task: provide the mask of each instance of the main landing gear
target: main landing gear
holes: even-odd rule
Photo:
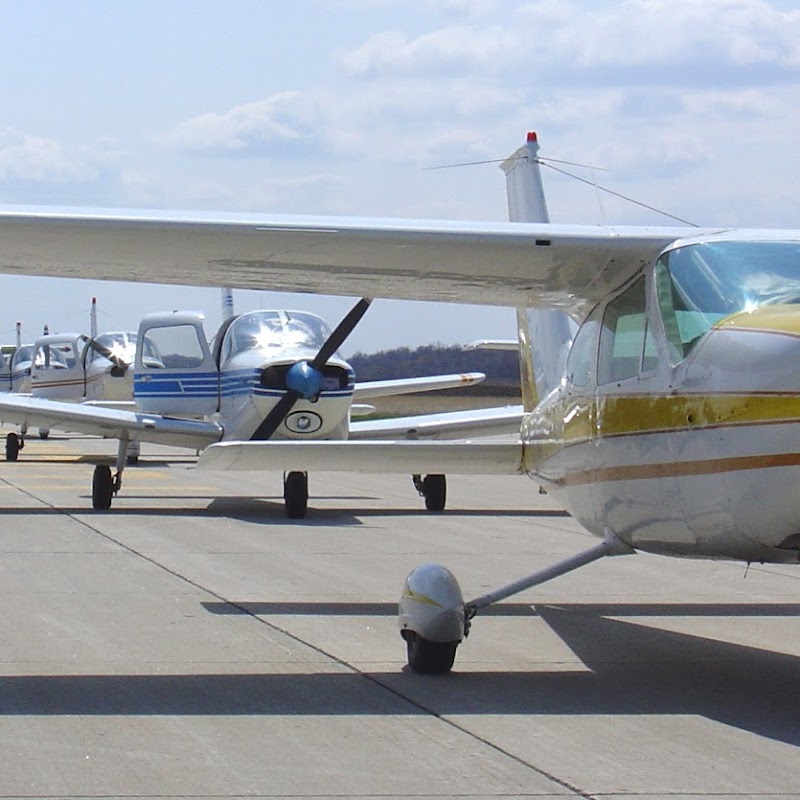
[[[95,465],[92,484],[92,505],[95,510],[108,510],[111,506],[113,496],[120,490],[122,483],[122,475],[126,461],[129,442],[123,439],[119,441],[116,463],[116,472],[112,474],[111,467],[105,464]]]
[[[24,447],[24,435],[11,432],[6,435],[6,444],[5,448],[7,461],[14,462],[18,460],[19,453]]]
[[[636,552],[609,530],[600,544],[473,600],[465,604],[458,582],[452,573],[441,565],[430,563],[422,565],[411,572],[406,580],[399,606],[399,622],[401,635],[406,642],[408,665],[414,672],[428,674],[444,674],[452,669],[458,644],[468,635],[472,620],[479,610],[531,587],[545,582],[609,555],[622,555]]]
[[[446,501],[446,476],[442,474],[434,474],[423,476],[416,474],[411,477],[415,488],[424,499],[427,510],[432,511],[440,511],[444,510]]]

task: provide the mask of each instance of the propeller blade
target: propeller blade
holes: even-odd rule
[[[307,371],[319,373],[331,357],[345,341],[366,312],[373,300],[362,297],[340,322],[322,346],[312,361],[307,363]],[[300,391],[287,387],[287,391],[272,409],[253,434],[250,440],[259,441],[265,441],[270,439],[299,398],[304,396]],[[320,387],[323,379],[320,377]]]
[[[319,370],[327,363],[330,358],[341,346],[367,311],[373,300],[362,297],[341,321],[323,345],[311,363],[312,367]]]
[[[251,441],[264,441],[269,440],[280,425],[295,403],[300,398],[300,394],[291,390],[287,390],[255,431],[251,437]]]
[[[113,365],[124,373],[130,366],[130,364],[116,354],[111,351],[111,349],[95,340],[90,337],[87,341],[87,346],[91,348],[110,361]]]

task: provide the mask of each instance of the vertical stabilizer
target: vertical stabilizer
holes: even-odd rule
[[[576,329],[575,323],[563,312],[550,309],[531,309],[517,307],[517,320],[522,398],[525,411],[532,410],[542,398],[557,386],[563,375],[567,353]],[[546,223],[550,221],[545,198],[538,157],[539,146],[537,134],[531,130],[526,137],[526,143],[500,165],[506,175],[509,222]]]
[[[90,317],[90,338],[94,340],[98,336],[97,313],[97,298],[93,296],[91,300]]]
[[[539,147],[537,134],[531,130],[527,135],[525,144],[499,165],[506,175],[509,221],[513,222],[546,223],[550,221],[545,199],[538,158]]]
[[[223,288],[221,291],[221,319],[223,323],[234,316],[234,307],[233,292],[231,288]]]

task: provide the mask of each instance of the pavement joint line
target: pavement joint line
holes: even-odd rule
[[[169,567],[155,559],[91,525],[88,521],[83,520],[37,496],[22,487],[16,487],[24,494],[34,500],[71,519],[93,533],[115,544],[131,554],[140,558],[177,579],[242,612],[259,623],[308,648],[367,681],[459,732],[515,762],[527,769],[563,788],[575,796],[591,800],[596,800],[597,796],[587,793],[563,779],[557,777],[521,757],[475,733],[450,718],[439,713],[406,695],[400,691],[383,683],[375,677],[343,659],[304,639],[283,627],[254,613],[243,605],[231,600]],[[9,484],[6,478],[0,479]]]

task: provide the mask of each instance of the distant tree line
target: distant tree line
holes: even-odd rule
[[[486,380],[478,386],[465,390],[473,393],[483,387],[483,391],[517,394],[519,390],[520,376],[517,352],[480,350],[465,351],[459,346],[445,346],[436,344],[422,346],[414,349],[403,347],[369,354],[357,353],[348,359],[355,372],[357,381],[383,380],[407,377],[422,377],[430,375],[471,372],[482,372],[486,374]]]

